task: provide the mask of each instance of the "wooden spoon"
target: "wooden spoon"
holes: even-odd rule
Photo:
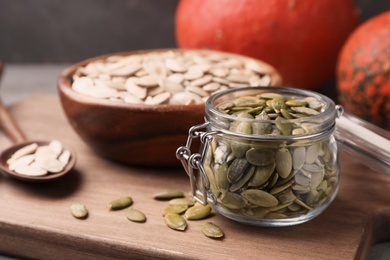
[[[0,127],[12,141],[15,144],[3,151],[0,155],[0,171],[20,180],[36,182],[41,182],[56,179],[68,173],[74,166],[76,161],[76,157],[75,152],[67,147],[63,146],[64,150],[68,150],[71,154],[69,161],[65,167],[60,172],[54,173],[49,173],[45,175],[41,176],[31,176],[19,174],[9,169],[7,161],[17,150],[30,144],[36,143],[40,146],[48,145],[51,141],[28,141],[14,119],[0,100]],[[0,79],[2,73],[3,67],[2,63],[0,61]]]

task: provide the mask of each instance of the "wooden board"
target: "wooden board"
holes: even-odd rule
[[[200,226],[205,220],[189,222],[189,228],[184,232],[172,231],[165,224],[160,212],[168,203],[153,200],[152,197],[155,192],[171,188],[189,190],[189,181],[183,169],[165,171],[137,168],[116,164],[96,156],[73,131],[65,118],[57,96],[34,96],[12,107],[11,111],[29,139],[57,139],[74,148],[78,155],[76,168],[73,172],[59,180],[47,183],[25,183],[0,174],[0,253],[43,259],[303,259],[365,259],[369,249],[373,243],[390,238],[390,178],[368,168],[341,152],[341,183],[338,195],[330,207],[318,217],[306,223],[292,227],[270,228],[248,226],[231,221],[217,214],[210,219],[224,230],[226,237],[222,240],[214,240],[207,238],[201,233]],[[133,223],[126,219],[123,211],[109,212],[106,207],[108,201],[127,195],[133,196],[134,202],[133,207],[140,209],[147,215],[147,222],[142,224]],[[90,214],[86,220],[77,220],[70,215],[69,206],[75,202],[82,202],[88,207]],[[12,143],[0,131],[0,144],[2,150]]]

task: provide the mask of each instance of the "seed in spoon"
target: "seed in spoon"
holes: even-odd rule
[[[61,155],[60,155],[58,159],[63,165],[67,165],[70,159],[71,155],[70,151],[68,150],[64,150]]]
[[[19,165],[13,170],[17,173],[22,175],[31,176],[42,176],[47,174],[47,171],[39,167],[37,164],[34,163],[30,165]]]
[[[20,165],[27,165],[31,164],[34,160],[34,155],[32,154],[27,154],[29,155],[25,155],[19,158],[14,160],[13,162],[9,164],[9,168],[10,170],[14,170]]]
[[[42,176],[48,173],[57,173],[62,171],[66,166],[69,162],[71,155],[70,151],[64,150],[62,145],[58,140],[53,140],[47,145],[38,145],[37,143],[33,143],[25,146],[16,151],[7,161],[8,167],[10,170],[14,171],[19,174],[29,176]]]
[[[25,146],[16,151],[7,162],[7,164],[10,164],[12,161],[21,157],[35,152],[38,147],[38,144],[34,143],[31,144],[26,146]]]
[[[56,140],[52,140],[49,144],[48,147],[49,145],[49,147],[57,157],[58,156],[62,153],[63,148],[61,143],[60,142]]]

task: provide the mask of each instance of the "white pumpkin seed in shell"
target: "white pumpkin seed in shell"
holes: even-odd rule
[[[266,86],[271,85],[271,79],[269,71],[252,59],[244,57],[231,57],[227,55],[216,55],[208,53],[188,51],[183,52],[177,51],[166,51],[127,56],[120,56],[116,55],[94,61],[77,69],[73,77],[72,88],[79,93],[96,98],[101,98],[116,102],[122,102],[135,104],[158,105],[164,103],[186,105],[203,103],[213,94],[224,89],[245,86],[251,83]],[[178,97],[158,102],[150,98],[162,93],[153,93],[157,86],[161,88],[172,95],[184,92],[192,92],[198,97]],[[140,100],[123,95],[128,92]]]

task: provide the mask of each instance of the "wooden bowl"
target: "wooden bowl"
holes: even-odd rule
[[[101,56],[82,61],[69,67],[62,72],[58,81],[58,90],[63,110],[69,122],[76,132],[93,151],[105,158],[131,165],[153,167],[179,167],[180,163],[175,154],[178,147],[185,145],[190,127],[204,122],[204,104],[190,105],[137,105],[110,101],[87,96],[74,91],[71,86],[73,76],[78,67],[83,66],[93,61],[106,58],[115,55],[121,55],[125,56],[144,53],[168,51],[168,49],[118,53]],[[268,68],[272,86],[281,84],[281,77],[270,65],[257,61]],[[201,52],[216,53],[243,58],[243,56],[212,51],[195,50]],[[182,52],[190,50],[170,49],[169,50]]]

